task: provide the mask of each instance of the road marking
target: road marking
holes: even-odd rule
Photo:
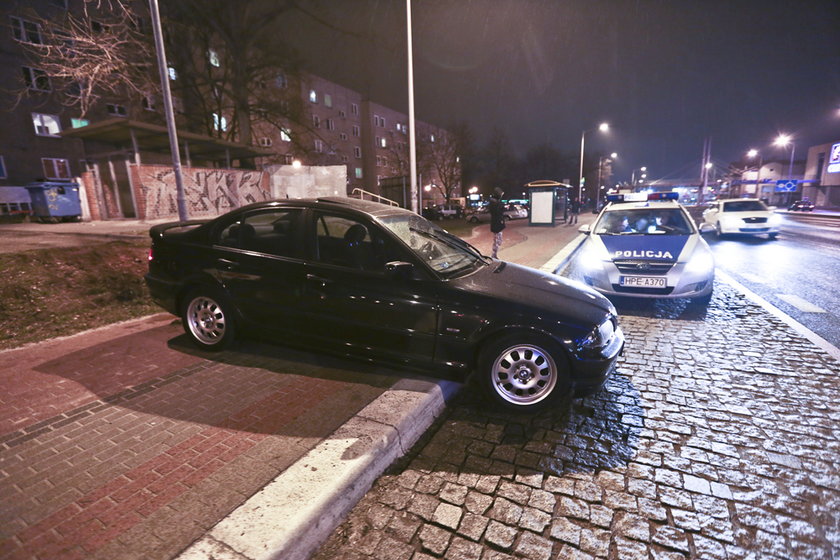
[[[795,295],[789,294],[774,294],[780,299],[804,312],[815,313],[826,313],[826,311]]]
[[[767,279],[750,273],[742,273],[741,276],[748,281],[753,283],[764,284],[768,284]]]

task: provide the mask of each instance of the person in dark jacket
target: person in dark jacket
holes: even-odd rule
[[[490,215],[490,229],[494,236],[491,256],[498,259],[497,255],[502,243],[502,231],[505,227],[505,222],[504,209],[501,201],[501,197],[504,191],[497,187],[491,195],[488,207]]]

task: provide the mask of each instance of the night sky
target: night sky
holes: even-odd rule
[[[444,126],[459,120],[470,124],[481,146],[496,127],[504,131],[518,155],[546,142],[565,152],[579,153],[581,133],[585,129],[587,154],[617,152],[616,180],[628,180],[632,169],[647,165],[651,178],[686,178],[698,176],[705,139],[711,139],[713,162],[722,169],[752,148],[760,149],[765,160],[788,160],[791,151],[771,146],[779,132],[794,134],[797,160],[805,158],[808,146],[840,139],[840,0],[759,1],[617,0],[414,0],[412,4],[416,118]],[[323,0],[312,2],[313,10],[333,25],[352,33],[340,33],[304,18],[287,20],[285,39],[300,50],[312,72],[365,93],[378,103],[407,112],[405,0]],[[606,121],[613,127],[608,136],[597,131],[598,123]]]

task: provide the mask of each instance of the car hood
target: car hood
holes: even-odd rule
[[[681,255],[689,255],[698,241],[689,235],[597,235],[592,238],[598,240],[603,244],[609,256],[610,260],[623,259],[670,262],[680,260]]]
[[[602,320],[605,313],[617,314],[613,304],[605,297],[582,283],[531,268],[507,262],[496,261],[472,274],[464,277],[452,280],[453,286],[475,293],[485,294],[496,298],[501,297],[509,302],[526,307],[564,316],[570,319],[597,324]]]

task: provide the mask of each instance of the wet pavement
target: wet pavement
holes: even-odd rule
[[[378,481],[314,558],[446,560],[554,559],[840,559],[840,363],[725,283],[719,282],[708,310],[681,302],[627,303],[619,308],[628,346],[605,390],[589,398],[564,404],[555,411],[532,417],[495,413],[465,391],[423,443]]]

